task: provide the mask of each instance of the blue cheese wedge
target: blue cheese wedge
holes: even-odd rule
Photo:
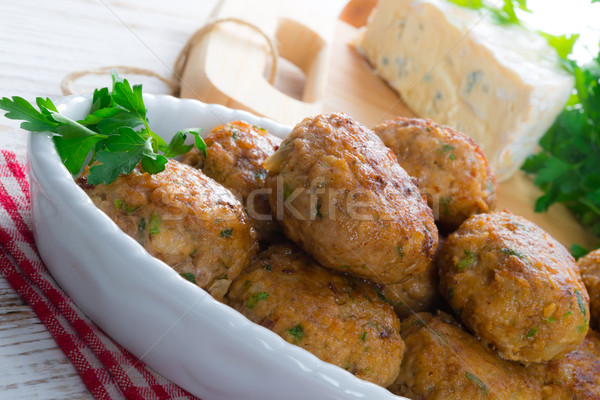
[[[447,124],[471,136],[482,147],[499,181],[508,178],[534,149],[539,139],[548,129],[569,98],[574,83],[572,77],[560,67],[557,54],[541,36],[520,26],[498,24],[484,14],[440,0],[380,0],[378,8],[371,17],[368,25],[361,33],[356,43],[358,50],[364,54],[379,75],[398,91],[405,103],[419,116],[432,119],[441,124]]]

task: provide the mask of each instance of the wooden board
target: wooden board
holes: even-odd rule
[[[328,64],[318,63],[316,67],[326,69],[325,90],[317,90],[323,97],[317,98],[318,102],[304,103],[307,107],[299,107],[292,113],[282,113],[281,108],[283,102],[293,101],[298,105],[303,103],[303,95],[307,89],[307,82],[311,82],[311,77],[303,76],[302,71],[307,72],[305,67],[294,68],[293,62],[282,63],[279,68],[275,87],[269,86],[269,91],[261,93],[260,99],[255,102],[246,100],[240,101],[235,96],[246,96],[238,90],[221,91],[215,96],[213,91],[204,91],[187,97],[195,97],[208,102],[215,102],[248,110],[288,124],[299,122],[303,116],[323,112],[343,112],[353,117],[368,127],[396,116],[414,116],[413,112],[402,102],[396,92],[375,74],[367,62],[351,45],[359,30],[343,21],[336,21],[333,38],[329,39],[326,34],[321,36],[328,48]],[[514,177],[505,182],[501,183],[497,209],[502,210],[509,210],[534,222],[547,231],[567,247],[575,243],[588,247],[594,247],[596,243],[592,235],[584,229],[562,205],[555,205],[546,213],[534,213],[534,202],[542,194],[533,184],[530,178],[519,172]],[[220,56],[228,52],[227,45],[233,41],[230,36],[226,41],[213,35],[204,40],[209,42],[216,40],[221,46],[219,51],[196,53],[201,65],[209,65],[215,61],[214,57]],[[222,82],[232,81],[231,73],[223,70],[220,76],[217,70],[212,69],[212,76],[204,76],[204,86],[220,87]],[[266,58],[264,46],[250,50],[255,58],[258,52]],[[246,80],[247,87],[254,88],[255,83]],[[276,96],[269,97],[273,91],[277,92]],[[267,83],[262,79],[261,87]],[[236,48],[235,53],[239,54],[240,50]],[[203,48],[211,45],[204,43]]]

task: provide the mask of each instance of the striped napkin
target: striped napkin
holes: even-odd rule
[[[71,361],[94,398],[99,399],[197,399],[154,371],[111,339],[98,327],[86,317],[58,286],[41,260],[36,248],[32,231],[32,221],[28,175],[26,165],[26,154],[0,150],[0,271],[6,278],[9,283],[32,308],[52,335],[60,348]]]

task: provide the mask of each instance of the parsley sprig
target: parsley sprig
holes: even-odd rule
[[[447,0],[450,2],[458,5],[464,7],[476,10],[486,10],[494,17],[497,22],[504,24],[521,24],[520,20],[517,15],[516,10],[517,8],[530,13],[530,11],[527,6],[527,0],[503,0],[502,6],[500,7],[488,4],[485,0]]]
[[[150,128],[142,94],[142,85],[132,85],[112,71],[112,91],[107,88],[97,89],[93,92],[92,104],[88,114],[83,120],[75,121],[58,112],[55,106],[49,98],[35,98],[38,109],[23,98],[16,96],[0,99],[0,109],[6,111],[5,117],[24,121],[20,128],[34,132],[51,131],[56,149],[63,163],[72,175],[76,175],[80,172],[87,159],[91,167],[87,182],[92,185],[113,183],[121,174],[128,174],[140,163],[143,170],[151,175],[164,170],[169,157],[173,157],[188,152],[194,145],[185,145],[188,134],[194,136],[194,143],[202,152],[206,153],[206,146],[199,134],[202,129],[190,129],[178,131],[168,144]]]
[[[563,111],[540,141],[540,151],[527,159],[522,168],[527,173],[536,174],[534,183],[543,190],[544,194],[537,199],[535,206],[537,212],[546,211],[553,203],[562,203],[586,226],[590,227],[596,237],[600,237],[600,48],[598,55],[590,62],[584,65],[578,65],[575,61],[565,58],[570,51],[564,53],[563,63],[575,78],[574,92]],[[584,255],[588,251],[580,245],[573,245],[571,252],[577,257]]]

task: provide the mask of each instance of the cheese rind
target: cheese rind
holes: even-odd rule
[[[569,98],[573,85],[573,78],[560,67],[557,54],[541,36],[520,26],[510,25],[499,25],[483,14],[440,0],[381,0],[368,25],[361,33],[356,43],[358,50],[364,54],[380,76],[399,92],[406,104],[420,116],[448,125],[469,135],[481,146],[499,180],[508,178],[534,149],[539,139],[548,129]]]

